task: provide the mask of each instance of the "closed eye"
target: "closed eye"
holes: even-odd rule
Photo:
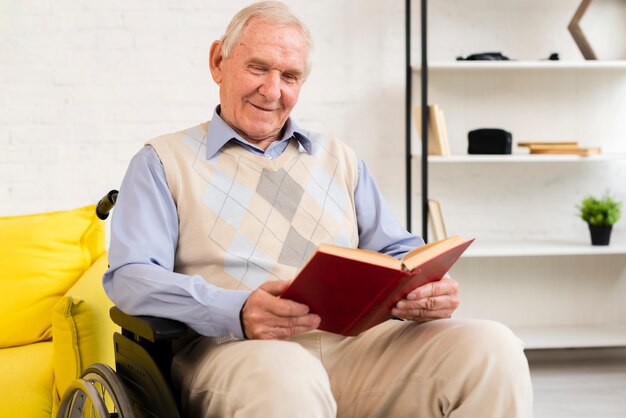
[[[248,70],[254,74],[262,74],[266,72],[267,70],[267,68],[261,65],[255,64],[251,64],[248,66]]]
[[[298,83],[300,81],[300,77],[294,74],[290,73],[283,73],[282,76],[283,79],[289,83],[292,84]]]

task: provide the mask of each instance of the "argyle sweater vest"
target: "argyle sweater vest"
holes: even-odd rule
[[[352,247],[358,246],[358,232],[354,196],[358,175],[358,159],[352,150],[334,138],[311,133],[312,153],[307,153],[295,138],[291,139],[285,151],[273,161],[253,153],[231,140],[216,155],[207,159],[205,146],[208,122],[184,131],[159,137],[148,142],[155,150],[163,165],[167,183],[178,211],[179,232],[174,271],[186,274],[198,274],[211,284],[228,289],[254,289],[267,280],[291,280],[321,242]]]

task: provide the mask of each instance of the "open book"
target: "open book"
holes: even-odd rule
[[[473,241],[464,239],[458,236],[453,236],[443,240],[427,244],[411,250],[401,259],[372,251],[322,244],[300,271],[290,286],[280,297],[308,305],[311,313],[318,314],[321,318],[319,329],[343,335],[354,336],[391,318],[391,308],[411,291],[421,285],[441,279]]]

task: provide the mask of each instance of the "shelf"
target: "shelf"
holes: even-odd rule
[[[478,220],[460,218],[478,214],[464,209],[466,202],[489,205],[489,210],[507,209],[526,198],[522,187],[533,188],[527,204],[551,207],[600,182],[623,193],[623,164],[626,160],[626,149],[619,140],[624,136],[623,100],[626,60],[586,60],[573,58],[559,61],[537,60],[523,51],[531,51],[544,44],[541,32],[519,49],[516,43],[526,40],[512,30],[514,42],[502,39],[503,48],[531,59],[503,61],[456,61],[453,54],[440,55],[438,60],[429,60],[423,73],[419,56],[411,57],[411,48],[407,53],[408,69],[405,116],[414,124],[406,127],[407,217],[411,218],[411,199],[419,196],[424,209],[430,196],[450,181],[463,190],[450,211],[462,224],[465,238],[478,237],[454,268],[454,274],[471,284],[460,314],[469,318],[491,318],[508,324],[522,341],[526,350],[626,347],[626,304],[622,303],[625,288],[624,263],[626,256],[626,238],[614,233],[610,246],[592,246],[588,232],[578,223],[579,232],[572,232],[568,218],[556,218],[554,224],[536,225],[524,230],[524,225],[482,225],[496,212],[485,212]],[[512,155],[467,155],[467,129],[486,124],[490,119],[515,131],[530,131],[528,127],[550,124],[547,137],[525,137],[526,141],[577,140],[570,132],[581,133],[591,141],[580,146],[602,146],[603,154],[590,156],[568,155],[531,155],[515,141]],[[438,103],[457,117],[448,129],[451,149],[460,154],[443,157],[421,155],[420,136],[411,117],[415,106],[427,107],[431,103]],[[458,34],[446,35],[445,26],[465,22],[470,5],[452,15],[441,5],[434,21],[445,36],[439,51],[458,49]],[[483,21],[469,31],[468,44],[491,34],[491,28],[479,29]],[[428,42],[427,13],[422,13],[421,51],[425,51]],[[421,190],[412,190],[412,170],[420,169]],[[527,215],[523,204],[513,208],[512,219]],[[497,19],[512,18],[516,15],[502,9],[494,15]],[[466,176],[462,182],[450,180],[458,169]],[[420,210],[423,230],[427,227],[426,211]],[[455,195],[455,189],[444,189],[442,197]],[[434,187],[429,189],[430,171],[436,176]],[[502,36],[510,31],[500,25],[496,31]],[[585,304],[591,307],[591,317],[580,308]],[[596,275],[603,280],[588,282],[589,275]],[[408,26],[407,43],[412,35]],[[406,18],[412,17],[408,7]],[[452,176],[440,176],[451,171]]]
[[[524,342],[524,349],[553,349],[593,347],[595,348],[604,347],[619,347],[626,346],[626,324],[593,324],[595,325],[565,326],[523,327],[512,327],[513,332]]]
[[[473,245],[469,247],[463,257],[513,257],[558,256],[587,255],[615,255],[626,254],[626,243],[618,242],[613,242],[608,246],[593,246],[587,241],[545,240],[493,241],[481,241],[479,237]]]
[[[440,61],[430,62],[428,67],[429,71],[458,71],[477,70],[482,71],[486,70],[490,71],[513,70],[618,70],[626,70],[626,60],[620,60],[610,61],[605,61]],[[421,73],[421,66],[412,66],[414,72]]]
[[[548,155],[519,153],[521,154],[497,155],[465,155],[435,156],[429,156],[429,163],[441,164],[450,163],[531,163],[554,162],[592,162],[611,161],[626,160],[626,154],[607,153],[598,155],[583,156],[575,155]],[[418,154],[413,157],[422,157]]]

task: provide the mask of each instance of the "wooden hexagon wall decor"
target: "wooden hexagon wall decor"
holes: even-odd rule
[[[588,60],[595,60],[599,57],[603,59],[626,59],[626,0],[582,0],[569,24],[568,29],[584,58]],[[584,26],[582,23],[583,17],[585,17]],[[594,47],[590,46],[593,41]]]
[[[580,26],[580,22],[588,8],[592,0],[583,0],[581,4],[580,4],[568,26],[568,29],[581,52],[586,60],[593,60],[597,59],[596,55],[584,34]]]

